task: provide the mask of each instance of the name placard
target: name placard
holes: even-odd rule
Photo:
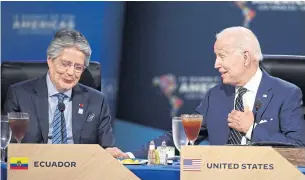
[[[57,145],[49,144],[9,144],[8,151],[8,159],[7,172],[9,180],[62,180],[99,180],[103,179],[122,180],[138,180],[139,178],[130,171],[116,159],[114,158],[102,148],[98,145],[94,144],[55,144]]]
[[[191,180],[214,179],[230,179],[239,180],[237,179],[245,180],[243,179],[251,180],[253,179],[268,180],[272,179],[283,180],[291,179],[304,180],[305,176],[294,166],[276,151],[271,147],[262,147],[240,146],[183,146],[181,152],[181,179],[186,180],[193,179]]]

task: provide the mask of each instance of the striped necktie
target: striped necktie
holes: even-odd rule
[[[58,105],[57,106],[54,115],[53,121],[52,126],[53,124],[52,139],[52,144],[67,144],[67,136],[66,125],[64,115],[62,118]],[[58,104],[61,103],[63,103],[64,99],[68,97],[62,93],[59,93],[55,95],[58,99]],[[63,134],[63,139],[62,137]]]
[[[244,112],[243,100],[242,99],[243,95],[247,92],[247,89],[242,87],[241,86],[238,90],[238,95],[235,101],[235,110],[241,111]],[[238,145],[241,144],[242,136],[244,136],[245,135],[240,132],[232,128],[230,129],[229,144],[234,144]]]

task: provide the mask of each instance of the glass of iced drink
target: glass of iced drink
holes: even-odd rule
[[[182,114],[181,116],[183,125],[185,132],[186,135],[191,145],[193,146],[195,141],[198,137],[202,123],[203,119],[203,116],[199,114]]]
[[[21,143],[21,142],[23,139],[27,130],[28,125],[29,121],[29,115],[28,113],[20,112],[9,112],[7,115],[10,127],[12,131],[12,135],[15,139],[18,142],[16,143]]]

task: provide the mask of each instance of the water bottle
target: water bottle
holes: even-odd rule
[[[155,153],[155,146],[154,141],[151,141],[149,145],[148,156],[148,165],[154,165],[155,163],[156,154]]]
[[[160,164],[163,165],[167,165],[167,159],[168,157],[167,152],[166,141],[163,141],[159,151],[160,151]]]

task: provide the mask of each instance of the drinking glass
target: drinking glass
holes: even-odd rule
[[[182,121],[182,123],[187,137],[190,142],[190,143],[193,147],[195,141],[198,137],[201,126],[203,120],[203,116],[198,114],[183,114],[181,115]]]
[[[181,117],[173,117],[172,120],[172,131],[174,143],[175,147],[179,150],[180,153],[181,147],[187,145],[188,141],[187,137],[184,130]]]
[[[12,132],[9,126],[9,122],[7,116],[1,115],[1,163],[5,163],[6,151],[6,149],[11,139],[12,133]]]
[[[21,142],[24,137],[27,130],[28,125],[29,121],[29,115],[28,113],[20,112],[9,112],[8,115],[9,124],[12,131],[12,134],[15,139],[16,139],[17,143],[21,143]]]

